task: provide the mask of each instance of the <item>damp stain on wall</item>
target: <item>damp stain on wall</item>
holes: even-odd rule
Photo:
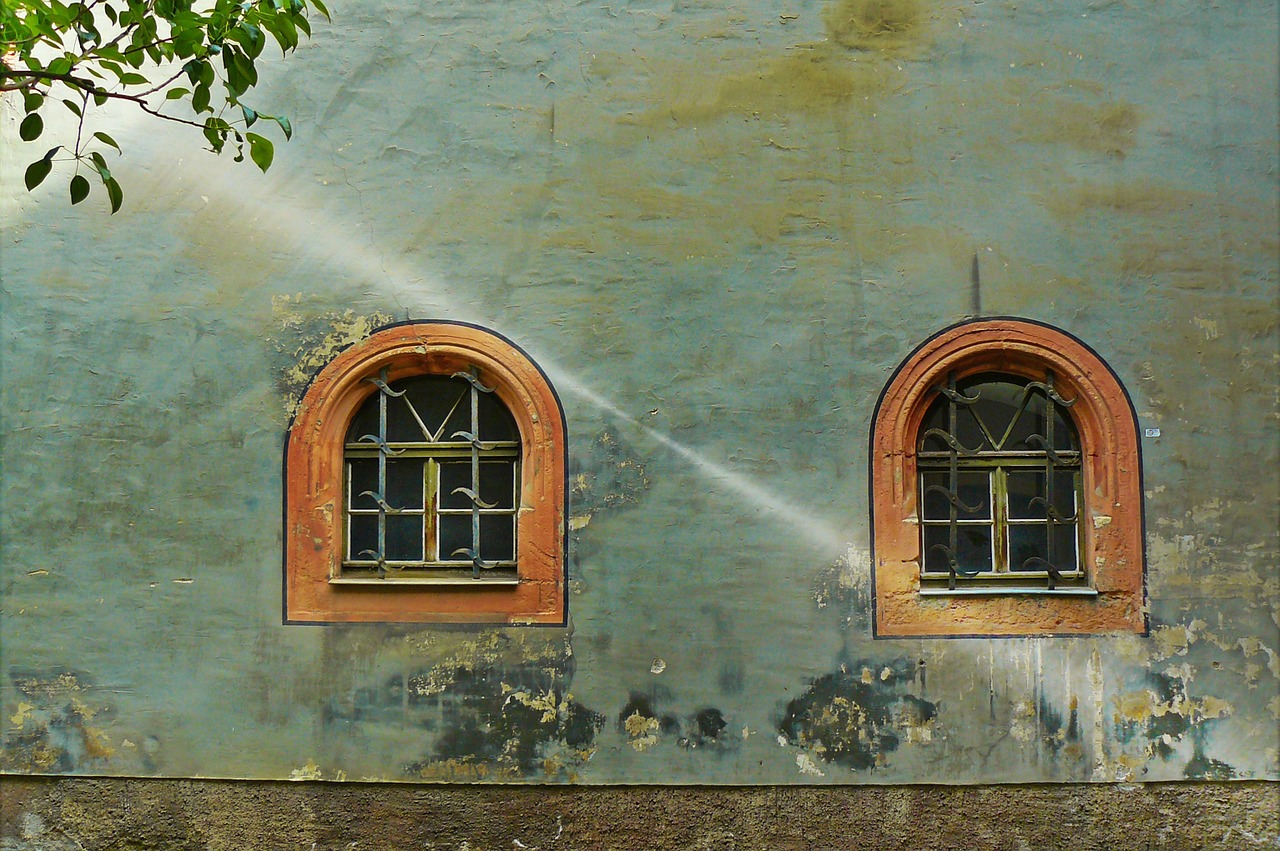
[[[108,771],[150,774],[156,772],[159,744],[153,737],[127,736],[114,740],[107,730],[117,725],[116,711],[104,691],[96,688],[89,673],[64,668],[28,669],[12,666],[7,674],[17,697],[14,713],[0,721],[4,731],[0,751],[0,771],[43,774],[67,774]]]
[[[328,763],[354,776],[365,769],[359,744],[408,738],[399,748],[402,779],[461,780],[476,779],[507,780],[517,779],[574,780],[595,754],[595,737],[604,724],[604,716],[579,702],[571,691],[575,659],[567,636],[496,631],[475,635],[460,631],[438,632],[374,628],[375,635],[339,627],[327,645],[327,652],[349,659],[352,652],[366,658],[367,665],[359,674],[345,666],[349,676],[322,686],[329,692],[323,715],[326,729],[344,744],[325,757]]]
[[[855,771],[868,771],[888,766],[890,755],[904,743],[925,746],[933,739],[933,723],[938,715],[938,706],[906,690],[905,684],[915,678],[917,665],[909,660],[899,659],[888,662],[862,660],[814,679],[803,694],[787,703],[778,725],[778,743],[800,748],[810,761],[798,760],[802,772],[819,761]]]

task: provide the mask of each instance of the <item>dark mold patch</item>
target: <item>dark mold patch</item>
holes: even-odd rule
[[[671,714],[661,713],[655,707],[656,697],[633,691],[628,701],[619,714],[617,720],[618,729],[625,735],[628,744],[636,750],[642,752],[655,745],[663,738],[673,739],[679,747],[691,750],[702,749],[728,750],[737,744],[733,737],[724,735],[728,723],[722,711],[713,707],[704,707],[685,719]]]
[[[897,749],[904,737],[911,741],[928,741],[930,726],[938,713],[936,704],[902,691],[898,684],[914,676],[916,666],[910,660],[903,659],[890,663],[862,661],[815,679],[804,693],[788,703],[779,726],[779,732],[789,744],[806,749],[825,761],[856,770],[872,769],[886,764],[887,755]]]
[[[583,706],[565,691],[556,672],[534,667],[501,670],[457,671],[452,686],[429,703],[439,703],[439,730],[431,758],[408,765],[405,771],[414,776],[432,778],[451,773],[446,769],[467,768],[462,774],[558,777],[571,780],[575,770],[590,758],[597,732],[604,726],[604,716]]]
[[[680,746],[692,749],[702,747],[724,746],[732,740],[722,736],[728,724],[719,708],[704,708],[696,713],[690,720],[688,732],[677,741]]]

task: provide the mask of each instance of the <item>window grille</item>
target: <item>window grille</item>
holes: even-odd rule
[[[420,375],[388,383],[387,369],[366,380],[377,388],[355,414],[344,443],[346,534],[340,581],[398,580],[421,581],[469,579],[516,582],[521,443],[515,420],[474,368],[449,375]]]
[[[1068,409],[1076,403],[1057,394],[1050,371],[1039,381],[998,373],[982,373],[957,381],[954,371],[935,390],[937,397],[926,413],[917,437],[922,564],[921,593],[947,593],[963,588],[978,594],[1042,590],[1055,591],[1088,587],[1088,577],[1082,566],[1080,508],[1083,504],[1080,442]]]

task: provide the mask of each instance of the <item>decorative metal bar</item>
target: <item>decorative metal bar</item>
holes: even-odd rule
[[[931,437],[937,437],[947,444],[951,451],[951,455],[959,454],[969,457],[978,456],[980,449],[975,449],[971,450],[963,446],[952,434],[940,429],[935,428],[926,430],[922,436],[922,440]],[[949,405],[953,413],[952,420],[954,420],[954,405]],[[954,421],[951,427],[955,428]]]
[[[975,506],[969,506],[961,500],[956,492],[949,490],[938,485],[933,485],[926,488],[926,494],[931,492],[940,494],[950,503],[960,510],[970,513],[974,513],[981,510],[983,506],[981,502]]]
[[[481,540],[480,531],[481,508],[493,508],[494,506],[481,501],[479,496],[480,486],[480,452],[487,448],[479,439],[479,393],[493,393],[495,388],[487,387],[480,382],[477,368],[473,366],[466,372],[457,372],[452,376],[466,379],[470,385],[470,432],[454,432],[454,437],[461,436],[471,444],[471,488],[455,488],[452,493],[463,493],[471,500],[472,544],[470,548],[458,548],[452,555],[465,555],[471,559],[474,579],[480,579],[480,570],[495,566],[483,560],[480,555]]]
[[[949,531],[947,556],[948,560],[948,588],[954,590],[956,586],[957,574],[961,572],[955,554],[958,550],[958,541],[959,531],[958,524],[959,452],[961,447],[958,440],[953,437],[957,432],[958,422],[958,414],[957,399],[960,395],[956,389],[955,372],[948,374],[948,383],[946,396],[948,400],[948,429],[951,439],[947,441],[949,448],[948,487],[952,495],[957,495],[955,501],[949,501]]]
[[[1055,552],[1057,528],[1065,524],[1056,508],[1055,492],[1056,488],[1057,457],[1054,451],[1056,412],[1053,405],[1069,406],[1076,400],[1066,403],[1053,388],[1053,372],[1046,370],[1045,382],[1029,382],[1024,393],[1029,393],[1033,389],[1042,391],[1047,398],[1045,416],[1045,433],[1043,439],[1045,453],[1045,495],[1043,499],[1046,510],[1046,560],[1028,559],[1027,563],[1043,561],[1047,576],[1047,588],[1053,591],[1062,577],[1056,566],[1057,560]]]
[[[378,494],[386,494],[387,454],[384,448],[387,447],[387,400],[389,396],[398,396],[404,394],[392,391],[387,382],[388,370],[384,367],[376,379],[369,379],[379,389],[379,423],[378,442],[380,450],[378,456]],[[387,505],[384,500],[378,499],[379,508],[378,515],[378,578],[386,578],[386,531]]]

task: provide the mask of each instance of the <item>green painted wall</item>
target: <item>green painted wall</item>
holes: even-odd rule
[[[24,193],[16,108],[3,105],[0,349],[0,729],[3,772],[283,778],[620,783],[961,783],[1276,778],[1280,681],[1278,342],[1277,9],[1273,2],[918,2],[911,0],[613,3],[349,2],[293,57],[264,70],[263,110],[287,112],[297,132],[266,178],[199,151],[198,140],[119,113],[124,211],[69,207],[56,189]],[[1048,321],[1086,341],[1115,369],[1154,438],[1143,441],[1151,636],[980,640],[872,640],[866,455],[872,409],[893,368],[924,338],[973,313]],[[413,318],[472,320],[510,336],[547,369],[565,404],[572,460],[569,629],[281,625],[281,454],[290,411],[307,380],[336,350],[382,323]]]

